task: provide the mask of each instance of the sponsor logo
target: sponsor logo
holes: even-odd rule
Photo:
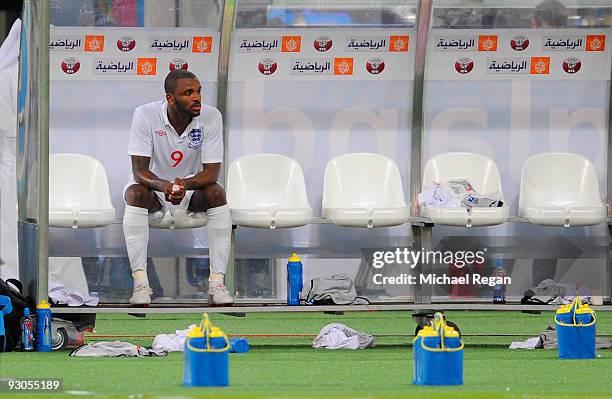
[[[156,66],[157,58],[138,58],[137,63],[137,75],[153,76],[156,75]]]
[[[193,128],[188,134],[189,145],[188,143],[189,148],[200,148],[203,142],[203,136],[202,129],[200,128]]]
[[[487,61],[487,74],[529,74],[529,58],[489,58]]]
[[[275,60],[267,58],[262,60],[258,63],[258,68],[260,72],[264,75],[270,75],[274,73],[277,70],[278,66]]]
[[[438,36],[434,41],[434,51],[474,51],[476,48],[476,41],[474,37],[468,36]]]
[[[149,37],[149,51],[158,52],[189,52],[191,49],[191,38],[187,37],[176,37],[172,38],[156,37]]]
[[[163,130],[158,130],[160,129],[156,130],[155,129],[155,134],[157,134],[159,136],[165,136],[168,134]]]
[[[319,37],[314,40],[313,45],[316,51],[323,52],[327,51],[332,48],[333,43],[331,39],[327,37]]]
[[[136,41],[134,38],[127,36],[118,39],[116,45],[117,43],[117,47],[120,51],[127,52],[128,52],[134,49],[136,45]]]
[[[79,60],[73,57],[69,57],[64,59],[63,59],[61,63],[61,68],[63,72],[69,75],[70,75],[74,74],[78,72],[80,68],[80,64]]]
[[[52,36],[50,42],[49,47],[51,51],[81,51],[82,49],[83,40],[82,36]]]
[[[299,74],[310,75],[323,74],[327,75],[332,73],[332,64],[330,59],[292,59],[291,62],[290,74],[293,75],[301,75]]]
[[[102,35],[86,35],[85,38],[85,44],[84,51],[87,52],[100,52],[104,51],[104,36]]]
[[[454,67],[457,72],[461,74],[466,74],[470,73],[473,69],[474,67],[474,63],[472,59],[467,57],[462,57],[455,61]]]
[[[529,40],[526,36],[520,35],[518,35],[511,38],[510,43],[511,48],[516,51],[522,51],[529,47]]]
[[[586,51],[602,52],[606,50],[605,49],[606,35],[587,35],[586,38]]]
[[[281,49],[282,52],[300,52],[301,50],[301,36],[282,36],[282,40]]]
[[[547,36],[543,37],[543,43],[542,50],[549,51],[563,51],[584,50],[584,40],[582,36],[569,36]]]
[[[275,52],[279,51],[279,42],[278,38],[262,37],[257,38],[249,38],[241,39],[238,48],[238,52],[244,53],[247,52]]]
[[[352,75],[353,73],[353,58],[335,58],[334,61],[334,75]]]
[[[408,52],[409,37],[410,36],[390,36],[389,51],[392,52]]]
[[[531,63],[530,74],[537,75],[548,75],[550,72],[550,57],[531,57]]]
[[[563,62],[562,67],[565,72],[569,74],[573,74],[578,72],[581,68],[581,62],[578,58],[574,57],[567,57]]]
[[[479,36],[478,41],[478,51],[487,51],[485,52],[497,51],[498,36],[496,35],[492,35],[490,36]]]
[[[345,43],[345,51],[350,52],[387,52],[387,40],[388,40],[386,36],[354,36],[352,37],[347,37]]]
[[[366,70],[371,74],[375,74],[373,75],[379,74],[384,70],[385,66],[385,64],[383,60],[379,58],[371,58],[373,59],[369,59],[366,63]]]
[[[136,62],[132,59],[95,59],[94,62],[94,68],[93,73],[98,75],[102,74],[111,75],[132,75],[136,74]]]
[[[179,58],[177,58],[172,60],[169,64],[169,70],[172,71],[176,69],[181,69],[188,70],[188,63],[185,59]]]
[[[193,39],[192,52],[197,53],[212,53],[212,36],[194,36]]]

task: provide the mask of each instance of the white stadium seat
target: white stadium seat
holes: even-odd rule
[[[465,208],[440,208],[428,207],[421,209],[421,216],[429,218],[436,224],[449,226],[466,227],[489,226],[503,223],[509,219],[509,208],[506,204],[503,195],[499,171],[495,163],[487,157],[479,154],[462,152],[452,152],[438,155],[430,159],[426,164],[423,175],[423,189],[435,182],[443,182],[455,179],[467,179],[478,194],[492,193],[497,191],[502,195],[503,207],[474,207],[469,210]]]
[[[238,225],[248,227],[273,229],[303,226],[311,222],[313,211],[308,201],[304,177],[301,167],[296,161],[286,156],[274,154],[255,154],[244,156],[232,162],[229,168],[227,179],[227,198],[230,208],[233,222]]]
[[[527,218],[531,223],[549,226],[560,226],[564,227],[593,225],[605,222],[607,213],[605,206],[600,196],[598,178],[593,164],[587,159],[577,154],[569,153],[543,153],[531,157],[524,163],[522,171],[519,204],[519,216]]]
[[[401,178],[398,168],[394,161],[382,155],[369,153],[352,153],[339,156],[329,161],[325,171],[322,207],[323,217],[331,220],[334,224],[350,227],[361,227],[366,228],[396,226],[407,222],[410,216],[410,211],[405,201]]]
[[[80,154],[51,154],[49,161],[49,226],[54,227],[77,228],[85,228],[102,227],[112,223],[115,217],[115,210],[111,202],[108,181],[104,166],[97,160],[89,156]]]

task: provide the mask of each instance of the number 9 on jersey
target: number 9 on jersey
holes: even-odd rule
[[[172,166],[173,167],[175,167],[182,161],[183,157],[184,156],[182,151],[176,150],[170,154],[170,157],[173,162],[174,162]]]

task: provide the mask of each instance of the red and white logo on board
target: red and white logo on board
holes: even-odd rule
[[[371,74],[375,74],[373,75],[379,74],[384,70],[385,66],[385,64],[383,60],[379,58],[372,58],[367,61],[366,66],[366,70]]]
[[[324,52],[327,51],[332,48],[333,42],[330,38],[322,36],[315,39],[313,43],[314,49],[320,52]]]
[[[278,66],[275,60],[267,58],[261,60],[258,65],[258,70],[264,75],[271,75],[277,70]]]
[[[564,71],[565,72],[569,74],[573,74],[578,72],[581,68],[581,62],[578,58],[574,57],[567,57],[563,62],[562,67]]]
[[[61,63],[61,68],[63,72],[69,75],[70,75],[74,74],[78,72],[80,68],[80,64],[79,60],[73,57],[69,57],[64,59],[63,59]]]
[[[118,49],[124,52],[128,52],[134,49],[136,45],[136,41],[134,38],[127,36],[119,38],[116,43]]]
[[[520,35],[518,35],[513,37],[510,41],[510,45],[513,50],[518,51],[522,51],[529,47],[529,40],[526,36]]]
[[[171,61],[169,65],[169,70],[172,71],[176,69],[179,69],[188,70],[188,62],[184,59],[180,58],[176,58]]]
[[[456,71],[461,74],[466,74],[470,73],[473,69],[474,67],[474,63],[472,59],[467,57],[462,57],[457,60],[454,65]]]

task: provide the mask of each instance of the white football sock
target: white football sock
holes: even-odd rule
[[[209,287],[217,286],[219,285],[223,285],[224,283],[224,275],[223,273],[213,272],[211,271],[208,279],[209,285]]]
[[[149,286],[148,278],[146,270],[140,270],[140,269],[132,272],[132,274],[134,282],[134,287],[141,286],[141,285],[148,286]]]
[[[232,222],[228,204],[217,207],[208,209],[206,213],[208,217],[207,228],[209,250],[210,266],[210,274],[209,281],[214,281],[216,275],[220,274],[223,276],[226,272],[228,264],[231,244],[231,232]]]
[[[148,285],[148,280],[146,272],[147,262],[147,247],[149,238],[148,209],[126,205],[123,221],[123,228],[130,265],[133,273],[134,281],[135,285]]]

